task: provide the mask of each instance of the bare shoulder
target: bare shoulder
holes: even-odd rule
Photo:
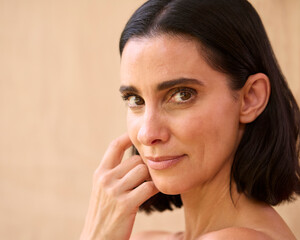
[[[168,232],[162,231],[143,231],[145,232],[141,232],[133,234],[130,239],[131,240],[165,240],[174,239],[171,237],[175,235],[173,234]]]
[[[217,231],[211,232],[199,237],[195,240],[241,240],[239,239],[248,240],[274,240],[265,234],[261,232],[246,228],[240,228],[234,227],[236,228],[228,228]],[[176,237],[179,237],[180,233],[176,234],[172,234],[167,232],[159,231],[144,231],[146,232],[141,232],[133,235],[130,239],[131,240],[164,240],[179,239]]]
[[[274,234],[270,234],[266,231],[260,231],[248,228],[242,227],[231,227],[233,228],[228,228],[213,232],[208,233],[198,238],[197,240],[220,240],[218,239],[227,240],[241,240],[239,239],[248,240],[277,240],[281,239],[292,240],[296,240],[293,235],[279,234],[275,237]]]
[[[261,240],[273,240],[273,239],[269,237],[269,236],[262,232],[247,228],[237,227],[231,227],[233,228],[228,228],[208,233],[198,238],[197,240],[220,240],[218,239],[227,240],[241,240],[239,239],[248,240],[254,240],[252,239]]]
[[[290,240],[296,240],[295,236],[288,234],[279,234],[274,236],[274,234],[269,234],[268,232],[256,230],[248,228],[242,227],[231,227],[208,233],[197,238],[196,240],[242,240],[240,239],[247,240],[283,240],[281,239]],[[144,231],[146,232],[141,232],[133,235],[129,240],[168,240],[183,239],[183,232],[173,233],[161,231]]]

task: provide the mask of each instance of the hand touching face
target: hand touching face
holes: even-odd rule
[[[240,102],[239,97],[239,92],[233,92],[228,86],[228,77],[224,74],[212,69],[202,57],[198,43],[192,40],[161,35],[156,37],[136,39],[131,39],[126,45],[122,56],[121,69],[121,92],[128,107],[127,120],[128,132],[131,140],[140,153],[142,159],[148,167],[152,178],[157,188],[161,191],[168,194],[179,194],[201,186],[207,182],[216,179],[220,182],[228,183],[231,164],[243,131],[239,121]]]
[[[152,181],[149,180],[150,176],[147,168],[139,156],[136,155],[122,161],[124,151],[132,145],[127,133],[112,142],[108,148],[99,166],[94,174],[92,191],[90,203],[83,231],[81,235],[81,240],[106,239],[111,239],[128,240],[131,234],[136,214],[140,205],[145,201],[158,192]]]

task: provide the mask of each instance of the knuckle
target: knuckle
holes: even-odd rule
[[[118,199],[119,201],[119,205],[120,209],[122,209],[124,211],[128,211],[131,207],[132,204],[129,198],[127,197],[123,197]]]
[[[136,166],[138,172],[144,174],[142,175],[147,174],[148,174],[148,169],[146,165],[144,164],[140,164]]]
[[[142,162],[142,159],[140,155],[132,155],[131,158],[137,161]]]
[[[118,196],[118,192],[119,194],[118,188],[114,187],[108,187],[106,191],[109,196],[113,198],[117,198]],[[119,200],[118,198],[117,200]]]
[[[143,185],[143,190],[148,193],[150,193],[154,191],[155,189],[154,183],[152,182],[147,181],[149,182],[144,182]]]
[[[131,157],[131,161],[135,162],[136,164],[143,163],[143,162],[142,158],[138,155],[135,155]]]
[[[109,144],[109,148],[112,149],[114,149],[120,146],[121,144],[121,143],[120,139],[116,138],[118,139],[115,139]]]
[[[130,156],[130,157],[126,159],[122,162],[123,164],[132,166],[132,168],[136,167],[138,165],[143,163],[143,162],[140,156],[136,155],[132,156]]]
[[[95,179],[99,178],[102,174],[102,171],[99,167],[94,171],[93,175],[93,179]]]
[[[110,185],[108,184],[110,184],[112,180],[111,181],[111,176],[110,172],[106,172],[104,173],[100,173],[102,174],[96,173],[94,176],[94,182],[95,182],[97,186],[102,187],[106,187]]]

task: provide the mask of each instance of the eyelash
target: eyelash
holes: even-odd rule
[[[178,87],[180,88],[176,88],[174,92],[171,95],[170,101],[174,96],[175,98],[176,94],[181,93],[188,93],[192,96],[186,100],[179,102],[174,102],[177,104],[183,104],[189,102],[197,95],[197,91],[194,89],[186,87]],[[173,91],[172,89],[171,91]]]
[[[186,87],[177,87],[179,88],[172,89],[169,91],[167,95],[171,96],[166,98],[168,98],[168,102],[172,102],[171,100],[179,93],[188,93],[192,96],[188,99],[180,102],[173,101],[174,104],[178,104],[178,105],[187,103],[194,99],[197,94],[197,92],[195,89]],[[124,101],[128,103],[130,97],[136,97],[141,100],[144,104],[144,101],[140,96],[133,93],[125,93],[121,96]],[[143,104],[139,104],[135,106],[128,106],[131,108],[137,108],[141,106]]]
[[[126,94],[122,95],[122,99],[127,103],[129,107],[134,108],[136,108],[142,105],[133,106],[129,106],[128,101],[129,103],[129,98],[132,97],[136,97],[143,101],[144,104],[144,100],[139,96],[135,94],[131,93],[124,93]]]
[[[128,101],[128,99],[132,96],[137,96],[139,95],[128,93],[125,94],[121,96],[124,101]]]

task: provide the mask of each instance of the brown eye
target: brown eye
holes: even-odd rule
[[[194,98],[196,94],[196,91],[192,89],[188,89],[184,88],[185,89],[180,89],[175,92],[172,96],[170,102],[179,103],[179,104],[182,103],[188,102],[189,100]]]
[[[180,101],[185,101],[191,98],[191,93],[187,92],[181,92],[177,94],[179,95],[177,96],[176,96],[179,101],[182,100]]]
[[[144,100],[141,97],[134,95],[130,96],[128,96],[126,100],[128,104],[129,107],[136,107],[144,104]]]

